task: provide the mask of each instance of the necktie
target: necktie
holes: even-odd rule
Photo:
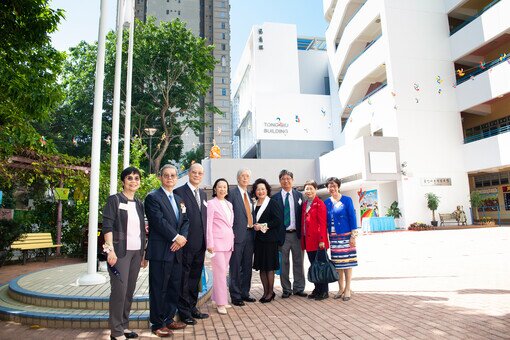
[[[199,190],[197,187],[194,192],[195,198],[198,205],[199,210],[201,210],[201,203],[200,199]]]
[[[253,223],[253,218],[252,216],[247,193],[245,191],[244,196],[244,205],[246,212],[248,220],[248,223],[249,227],[252,227]]]
[[[289,227],[291,218],[290,215],[290,204],[289,199],[290,193],[287,193],[286,196],[284,206],[284,225],[285,227]]]
[[[175,199],[173,194],[171,194],[168,196],[173,209],[177,220],[179,220],[179,213]]]

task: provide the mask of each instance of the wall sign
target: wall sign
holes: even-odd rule
[[[424,186],[451,186],[451,178],[421,178],[421,185]]]

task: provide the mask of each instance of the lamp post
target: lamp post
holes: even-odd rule
[[[146,128],[144,129],[145,133],[149,135],[149,174],[151,174],[152,167],[152,136],[156,133],[157,129],[158,128]]]

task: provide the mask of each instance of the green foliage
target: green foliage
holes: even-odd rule
[[[392,217],[395,218],[400,218],[402,215],[400,210],[398,206],[398,202],[396,201],[394,201],[390,206],[387,211],[386,216]]]
[[[4,148],[0,152],[0,156],[11,155],[17,145],[27,146],[27,137],[30,146],[37,142],[38,138],[33,126],[37,122],[45,120],[62,99],[62,91],[57,81],[65,55],[52,47],[49,34],[55,31],[59,22],[63,16],[63,11],[49,9],[48,0],[4,0],[0,4],[0,142]]]
[[[198,148],[194,149],[187,152],[185,154],[182,161],[182,166],[180,170],[184,170],[189,169],[190,166],[195,162],[200,162],[203,158],[204,160],[204,150],[203,146]]]
[[[433,217],[432,221],[436,221],[435,216],[435,211],[437,210],[440,200],[440,199],[436,194],[429,192],[430,193],[426,193],[425,196],[427,200],[427,206],[432,212]]]
[[[478,191],[472,191],[470,194],[470,202],[473,209],[473,210],[477,210],[479,207],[483,205],[484,198],[483,198],[482,194]]]
[[[0,220],[0,268],[4,262],[11,257],[12,253],[9,248],[11,244],[19,238],[22,234],[27,232],[28,228],[26,224],[22,222],[15,220]]]

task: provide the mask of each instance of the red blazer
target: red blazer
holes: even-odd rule
[[[320,242],[324,242],[325,246],[325,250],[329,248],[329,242],[327,234],[327,210],[323,201],[316,196],[312,202],[311,206],[308,212],[306,212],[306,202],[303,202],[302,207],[302,222],[301,226],[302,230],[301,245],[302,250],[311,251],[317,251]]]

